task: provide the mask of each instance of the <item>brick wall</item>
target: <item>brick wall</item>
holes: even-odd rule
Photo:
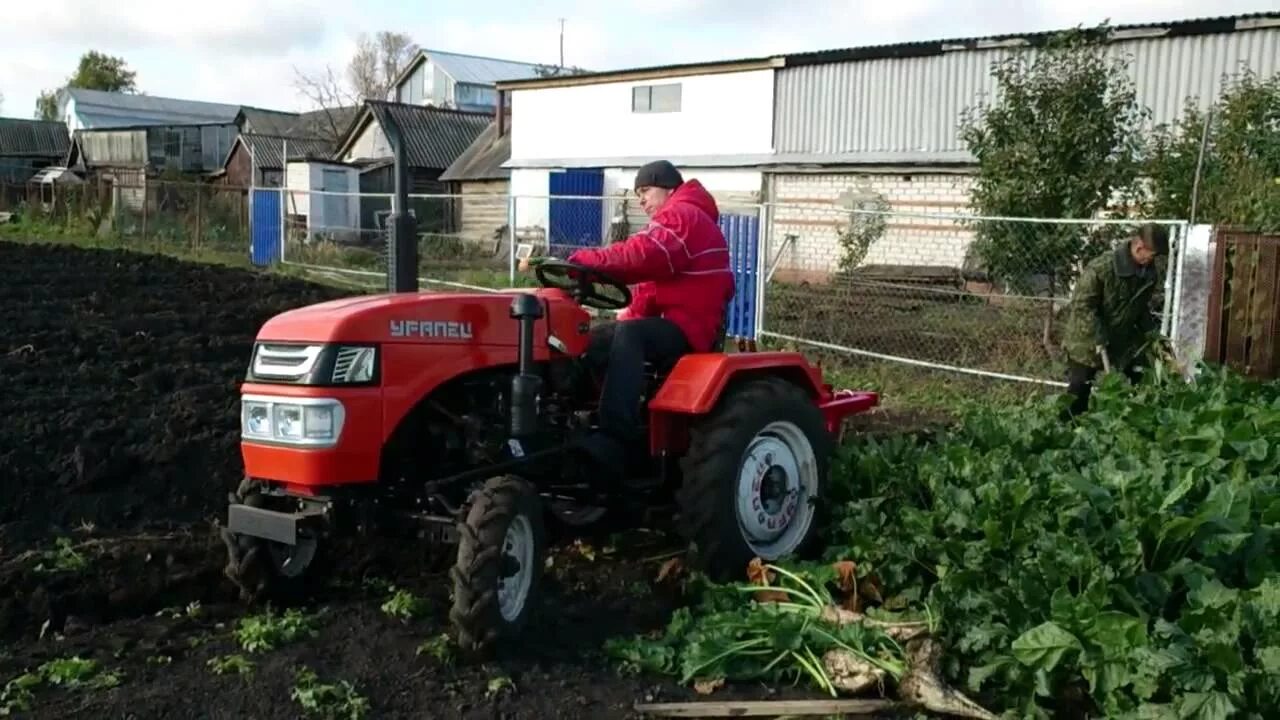
[[[827,174],[779,174],[770,176],[774,201],[772,236],[775,249],[788,233],[798,237],[781,258],[780,271],[793,276],[820,277],[837,269],[842,250],[837,239],[838,228],[848,224],[849,213],[836,204],[842,193],[867,189],[885,196],[891,211],[921,213],[957,213],[966,211],[972,178],[963,174],[929,173],[910,174],[831,173]],[[888,216],[884,235],[870,248],[865,264],[917,265],[960,267],[973,233],[949,219]]]

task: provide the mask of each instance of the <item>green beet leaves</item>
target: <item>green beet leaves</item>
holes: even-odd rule
[[[1069,705],[1108,718],[1195,718],[1263,717],[1280,705],[1280,549],[1276,529],[1280,516],[1280,385],[1250,382],[1224,372],[1207,371],[1193,384],[1160,380],[1134,388],[1112,375],[1101,379],[1092,411],[1074,423],[1060,422],[1055,401],[968,410],[955,429],[927,443],[903,437],[863,440],[845,448],[834,476],[848,481],[827,538],[831,558],[855,558],[863,569],[877,572],[887,589],[900,591],[888,605],[925,604],[938,614],[948,650],[946,673],[989,704],[1027,717],[1049,716]]]

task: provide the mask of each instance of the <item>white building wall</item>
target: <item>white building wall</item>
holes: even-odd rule
[[[357,232],[360,209],[358,190],[359,177],[356,169],[342,165],[317,162],[290,162],[286,171],[286,215],[305,219],[306,233],[328,233],[337,236],[344,236]],[[325,170],[340,170],[345,178],[344,187],[347,193],[343,195],[330,195],[325,192],[340,191],[344,188],[334,186],[327,187],[325,183]]]
[[[375,121],[370,121],[351,145],[350,149],[341,159],[346,162],[354,162],[358,160],[384,158],[392,156],[393,152],[389,142],[379,123]]]
[[[514,124],[512,132],[512,162],[577,158],[669,157],[771,153],[772,149],[773,105],[773,70],[755,71],[512,91],[511,102]],[[680,109],[676,112],[632,112],[633,88],[641,85],[680,84]]]
[[[69,133],[73,133],[77,130],[84,128],[76,111],[76,100],[66,94],[65,101],[60,103],[59,113],[61,118],[66,125]]]
[[[546,231],[549,215],[549,203],[548,198],[550,169],[514,169],[511,174],[510,191],[514,199],[517,231],[522,237],[542,237]]]
[[[285,179],[286,195],[285,199],[287,216],[309,217],[312,183],[311,164],[306,162],[290,162],[286,164]]]

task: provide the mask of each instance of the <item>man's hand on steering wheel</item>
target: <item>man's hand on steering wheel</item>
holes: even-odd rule
[[[531,269],[541,265],[552,258],[548,256],[538,256],[521,259],[518,266],[519,271],[523,272],[527,272]]]
[[[561,260],[553,257],[541,258],[535,269],[535,274],[541,286],[564,290],[571,294],[578,303],[586,307],[604,310],[620,310],[629,306],[631,302],[631,293],[628,286],[594,268]]]

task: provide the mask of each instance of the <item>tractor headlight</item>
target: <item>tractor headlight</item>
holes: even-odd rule
[[[242,400],[242,439],[315,447],[328,447],[336,444],[340,436],[345,416],[344,406],[338,400],[318,398],[294,398],[259,396],[244,396]]]

